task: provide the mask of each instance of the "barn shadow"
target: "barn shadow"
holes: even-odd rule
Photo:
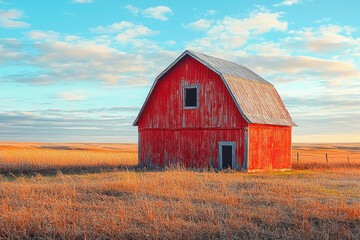
[[[178,165],[168,166],[162,167],[154,166],[148,167],[135,165],[129,166],[112,166],[103,165],[99,166],[95,166],[87,167],[83,166],[75,167],[63,167],[32,170],[26,170],[22,169],[9,171],[9,170],[4,171],[0,169],[0,175],[4,176],[7,180],[12,181],[19,177],[27,177],[31,178],[40,175],[46,177],[54,177],[58,175],[80,175],[101,173],[105,173],[126,172],[130,171],[137,172],[154,172],[179,171],[204,172],[214,172],[218,173],[220,171],[218,169],[210,168],[186,168],[182,166]],[[232,173],[236,170],[225,169],[221,171],[223,172]]]
[[[131,166],[113,166],[101,165],[99,166],[92,166],[88,167],[84,166],[74,167],[63,167],[42,169],[32,170],[13,170],[9,171],[9,170],[3,171],[5,170],[0,170],[0,175],[2,175],[9,180],[12,180],[22,176],[29,177],[33,177],[39,175],[46,177],[50,177],[55,176],[60,174],[67,175],[80,175],[100,173],[107,173],[123,171],[142,171],[137,165]]]

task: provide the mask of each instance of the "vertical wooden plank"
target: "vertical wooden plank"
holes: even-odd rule
[[[138,131],[138,166],[139,166],[143,165],[141,163],[141,131]]]

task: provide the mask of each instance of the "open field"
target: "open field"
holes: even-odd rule
[[[257,173],[198,171],[187,171],[180,168],[145,171],[141,169],[126,170],[137,163],[136,145],[120,144],[60,144],[38,143],[2,143],[0,145],[0,165],[3,173],[0,177],[0,238],[55,238],[68,239],[103,238],[131,238],[136,239],[151,238],[196,239],[231,238],[345,239],[360,239],[360,173],[359,162],[355,162],[360,144],[344,145],[294,145],[293,156],[298,151],[304,156],[311,153],[323,155],[327,152],[329,156],[336,154],[342,158],[350,154],[353,164],[333,163],[329,160],[329,168],[322,167],[302,170],[316,159],[302,159],[299,165],[294,164],[297,170],[285,172],[261,172]],[[64,170],[81,169],[75,174],[64,174]],[[86,171],[92,168],[99,169],[93,173]],[[53,174],[47,174],[48,169],[55,170]],[[11,171],[17,172],[14,176]]]
[[[72,170],[90,170],[96,168],[127,167],[133,166],[137,164],[137,144],[119,144],[77,143],[66,143],[62,144],[48,143],[14,142],[0,142],[0,172],[24,173],[40,171],[49,171],[59,169],[63,171]]]
[[[0,142],[0,173],[10,172],[15,173],[41,172],[49,170],[57,170],[66,171],[71,170],[87,170],[104,168],[123,167],[132,167],[137,165],[137,144],[95,143],[43,143],[21,142]],[[297,144],[293,144],[292,156],[293,168],[298,169],[336,167],[350,164],[354,167],[360,167],[360,143],[338,144]],[[328,165],[326,164],[325,157],[326,152],[328,155]],[[297,153],[299,153],[299,164],[297,164]]]
[[[293,168],[299,169],[314,168],[340,167],[347,166],[360,167],[360,143],[352,143],[330,144],[314,144],[294,143],[292,146],[292,160]],[[299,154],[299,165],[297,162],[297,154]],[[326,153],[328,157],[328,163],[326,163]]]
[[[179,169],[156,172],[144,172],[126,171],[78,175],[66,175],[60,174],[50,177],[37,176],[32,178],[20,177],[10,180],[4,177],[0,182],[0,238],[28,238],[28,237],[73,239],[88,238],[122,238],[149,239],[166,238],[178,239],[249,238],[329,239],[360,239],[360,169],[343,169],[316,171],[312,170],[298,170],[287,172],[261,173],[251,174],[239,173],[192,172]]]

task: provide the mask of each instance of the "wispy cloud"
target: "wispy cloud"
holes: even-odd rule
[[[130,4],[123,7],[127,9],[135,15],[136,15],[140,12],[145,17],[157,19],[164,21],[168,20],[169,19],[169,15],[173,14],[173,12],[169,7],[165,6],[150,7],[145,9],[141,9]]]
[[[137,37],[144,36],[149,36],[154,35],[158,33],[157,31],[154,31],[142,25],[137,25],[127,21],[120,21],[122,22],[112,24],[107,26],[99,26],[95,28],[91,28],[90,30],[97,33],[109,34],[116,33],[121,33],[121,38],[122,36],[124,40]]]
[[[208,10],[205,12],[209,15],[213,15],[217,13],[217,11],[213,9],[209,10]]]
[[[350,47],[359,46],[360,42],[360,38],[354,38],[350,35],[355,29],[349,26],[342,26],[330,24],[328,25],[324,25],[317,28],[307,28],[300,30],[293,30],[288,32],[294,36],[288,37],[284,42],[285,45],[296,44],[296,47],[304,50],[319,53],[331,53],[342,49],[347,51]]]
[[[190,23],[184,26],[187,28],[189,28],[197,30],[205,30],[209,28],[214,21],[215,20],[200,19],[200,20]]]
[[[74,92],[59,92],[57,95],[57,97],[61,98],[68,101],[78,101],[85,100],[85,95],[83,90],[77,90]]]
[[[274,4],[275,7],[284,6],[289,6],[300,3],[300,0],[285,0],[277,4]]]
[[[329,80],[330,83],[335,84],[339,81],[347,81],[360,78],[360,70],[350,61],[331,60],[305,56],[292,56],[288,55],[283,56],[267,55],[246,55],[238,58],[238,61],[244,63],[256,72],[262,75],[290,74],[296,76],[301,76],[304,81],[315,78]]]
[[[17,20],[20,19],[21,19],[26,17],[23,11],[18,10],[14,9],[8,10],[8,11],[0,9],[0,26],[6,28],[25,28],[30,27],[30,24],[26,22],[20,21]]]
[[[34,30],[26,33],[26,34],[31,40],[48,39],[55,39],[60,37],[60,34],[56,32],[52,31],[44,31],[38,30]]]
[[[120,116],[124,113],[121,112],[111,117],[100,117],[82,112],[78,112],[70,110],[60,110],[53,111],[37,111],[30,114],[24,114],[18,111],[8,112],[0,112],[0,141],[7,141],[10,139],[15,139],[19,141],[34,141],[34,140],[46,142],[67,142],[71,141],[82,142],[136,142],[136,132],[131,124],[135,115]]]
[[[158,71],[174,56],[174,52],[166,51],[155,42],[145,38],[158,33],[142,25],[137,25],[130,22],[121,22],[106,26],[99,26],[92,29],[93,32],[101,34],[91,38],[85,38],[81,36],[63,34],[58,32],[34,30],[24,33],[24,39],[20,41],[16,39],[0,39],[0,63],[17,66],[20,65],[26,67],[21,73],[5,74],[1,74],[0,79],[8,81],[19,82],[28,84],[49,85],[64,81],[79,82],[84,81],[100,83],[103,87],[112,86],[120,86],[122,84],[135,86],[140,85],[147,85]],[[118,50],[123,46],[125,51]],[[127,51],[132,48],[131,54]]]
[[[74,0],[71,2],[76,3],[91,3],[94,1],[92,0]]]
[[[221,51],[232,49],[233,50],[242,46],[251,38],[258,36],[273,30],[283,31],[287,30],[287,22],[281,19],[281,13],[279,12],[274,13],[268,12],[261,12],[255,11],[250,14],[250,17],[246,18],[236,18],[227,16],[220,20],[216,20],[214,24],[212,24],[210,28],[202,28],[206,30],[205,37],[196,39],[188,44],[187,48],[197,49],[201,51],[210,48]],[[203,20],[190,23],[186,26],[205,26],[210,24],[209,20],[201,19]]]
[[[169,7],[165,6],[159,6],[155,7],[150,7],[146,9],[143,10],[142,13],[145,17],[151,18],[158,19],[163,21],[168,20],[168,15],[172,14],[173,13],[171,9]]]
[[[132,4],[129,4],[124,7],[125,8],[135,15],[137,15],[139,12],[140,11],[139,8],[136,7],[131,5]]]

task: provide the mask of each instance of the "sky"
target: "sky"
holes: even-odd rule
[[[44,0],[0,0],[0,141],[73,142],[137,142],[137,128],[131,125],[139,111],[156,76],[171,63],[186,49],[193,50],[239,63],[249,68],[275,85],[287,108],[298,127],[293,128],[293,142],[360,142],[360,24],[360,1],[299,0],[207,1],[165,1],[73,0],[52,1]]]

